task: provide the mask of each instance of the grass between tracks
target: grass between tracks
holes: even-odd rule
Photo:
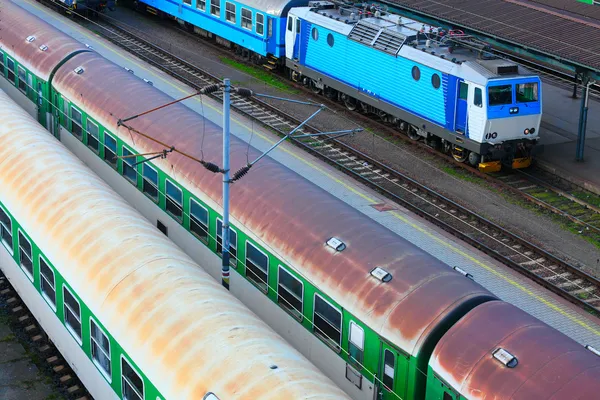
[[[267,72],[263,68],[251,66],[237,61],[225,56],[218,57],[222,63],[234,68],[251,76],[277,89],[289,93],[296,94],[300,91],[291,88],[287,83],[275,75]]]

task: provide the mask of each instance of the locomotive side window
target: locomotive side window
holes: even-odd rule
[[[325,342],[339,352],[341,347],[342,325],[342,313],[336,308],[327,302],[327,301],[317,294],[315,294],[314,305],[313,322],[314,326],[313,329],[316,334],[325,340]]]
[[[334,43],[334,38],[332,34],[330,32],[327,36],[327,42],[330,47],[333,47]]]
[[[210,3],[211,4],[210,9],[211,14],[220,18],[220,0],[211,0]]]
[[[388,391],[394,391],[395,366],[395,355],[390,351],[386,349],[384,353],[384,366],[383,383]]]
[[[82,116],[81,112],[76,109],[72,106],[71,107],[71,112],[72,132],[80,139],[81,139],[83,130],[82,125]]]
[[[230,226],[229,230],[230,244],[230,251],[229,249],[230,257],[230,264],[234,266],[234,268],[237,263],[237,232]],[[222,220],[218,219],[217,222],[217,244],[216,249],[218,254],[221,255],[222,253]]]
[[[208,212],[206,208],[201,205],[193,199],[190,199],[190,228],[191,232],[204,242],[208,242]]]
[[[318,31],[316,27],[313,27],[311,33],[311,37],[312,35],[313,40],[317,41],[319,36],[319,35]]]
[[[18,235],[19,245],[19,257],[20,265],[31,281],[33,281],[33,271],[32,252],[31,243],[25,237],[19,229]]]
[[[501,105],[512,104],[512,85],[504,85],[500,86],[493,86],[488,88],[489,106],[494,106]]]
[[[415,81],[419,81],[421,76],[420,69],[417,67],[419,66],[413,66],[411,72],[412,76]]]
[[[81,318],[80,307],[79,303],[72,294],[66,286],[63,286],[64,309],[64,313],[65,323],[67,327],[76,338],[81,345]]]
[[[287,30],[291,32],[293,31],[293,20],[291,16],[288,16]]]
[[[104,135],[104,160],[110,164],[113,168],[117,169],[117,160],[116,156],[117,150],[117,143],[115,139],[105,132]]]
[[[522,84],[516,84],[516,98],[518,103],[533,102],[538,101],[538,83],[526,83]]]
[[[279,266],[278,273],[278,303],[300,321],[302,321],[303,299],[303,283],[281,266]]]
[[[433,74],[431,79],[432,85],[435,89],[439,89],[439,88],[441,84],[441,80],[439,75],[437,74]]]
[[[169,180],[166,180],[166,210],[177,219],[181,222],[183,217],[183,195],[182,190]]]
[[[39,259],[40,271],[40,283],[41,289],[43,296],[50,305],[56,312],[56,301],[55,278],[54,273],[47,264],[44,259],[40,255]]]
[[[264,33],[264,15],[259,13],[257,13],[256,16],[256,33],[262,36]]]
[[[10,82],[14,85],[15,83],[15,65],[14,60],[13,60],[9,57],[7,57],[7,77]]]
[[[158,175],[157,171],[146,163],[143,163],[143,183],[142,187],[144,193],[148,195],[153,201],[158,202]]]
[[[464,82],[460,82],[459,97],[459,99],[467,100],[468,96],[468,84]]]
[[[196,8],[199,10],[204,11],[206,8],[206,0],[198,0],[197,3]]]
[[[226,19],[227,21],[235,24],[236,22],[236,5],[232,3],[228,2],[226,2]]]
[[[122,158],[123,164],[123,174],[128,180],[134,184],[137,184],[137,171],[133,165],[136,161],[136,157],[128,157],[126,158]],[[130,156],[134,154],[123,146],[122,153],[123,157]]]
[[[138,373],[134,370],[130,364],[126,359],[122,357],[121,360],[122,386],[122,398],[125,400],[144,400],[144,386],[143,381]]]
[[[241,24],[243,28],[250,30],[252,30],[252,11],[248,9],[242,7],[241,11],[242,17]]]
[[[482,107],[482,90],[479,88],[475,88],[474,95],[474,99],[473,101],[475,106]]]
[[[3,244],[12,256],[13,252],[13,247],[12,226],[12,222],[10,218],[4,209],[0,208],[0,237]]]
[[[248,278],[255,282],[258,287],[266,293],[268,290],[268,281],[269,261],[267,256],[255,246],[248,242],[247,241],[246,250],[246,274]]]
[[[90,147],[95,153],[99,153],[99,130],[98,125],[92,122],[88,119],[87,121],[88,143],[88,147]]]

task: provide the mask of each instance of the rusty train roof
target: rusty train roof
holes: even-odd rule
[[[13,58],[18,59],[28,70],[47,82],[53,70],[68,56],[79,51],[87,51],[86,46],[63,33],[42,20],[33,17],[30,13],[9,0],[0,0],[0,49]]]
[[[268,244],[273,253],[319,287],[345,309],[410,354],[416,354],[421,344],[438,322],[447,318],[449,313],[466,302],[493,297],[489,292],[436,259],[370,219],[301,176],[269,158],[265,158],[231,189],[231,206],[232,224],[239,226],[244,225],[252,238]],[[56,88],[68,98],[85,106],[91,116],[142,153],[164,150],[158,144],[116,126],[118,120],[169,102],[171,98],[110,62],[93,53],[76,55],[58,71],[53,82]],[[218,126],[180,103],[131,121],[133,127],[150,136],[200,157],[220,165],[222,150],[222,132]],[[208,171],[196,162],[173,152],[166,160],[158,160],[155,164],[216,210],[221,210],[221,177]],[[231,139],[231,169],[235,171],[246,163],[247,144],[236,138]],[[391,282],[383,283],[369,274],[377,266],[383,267],[394,276]],[[341,238],[348,247],[339,253],[324,244],[331,237]],[[82,65],[86,72],[78,76],[72,71]],[[250,160],[258,154],[254,148],[250,148]],[[202,129],[206,130],[201,150]],[[98,76],[111,77],[105,80],[97,80]]]
[[[0,90],[0,199],[20,225],[120,345],[166,398],[199,400],[210,390],[224,399],[305,399],[350,400],[347,396],[315,367],[234,297],[145,219],[4,93]]]
[[[468,399],[513,399],[517,400],[544,399],[588,399],[597,398],[600,391],[600,358],[566,336],[510,304],[498,301],[491,301],[478,306],[449,330],[439,342],[431,358],[430,365],[438,375]],[[517,364],[511,369],[492,356],[499,348],[508,352],[517,359]]]
[[[545,8],[539,4],[520,0],[471,0],[453,1],[423,0],[386,0],[385,3],[421,13],[451,24],[455,24],[533,49],[562,58],[576,64],[600,71],[600,25],[587,23],[580,18],[574,18],[564,15],[557,9]]]

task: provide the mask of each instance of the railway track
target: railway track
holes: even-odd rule
[[[10,327],[21,343],[25,345],[29,352],[35,354],[36,366],[48,376],[66,399],[73,400],[93,400],[92,396],[87,391],[75,373],[48,337],[7,279],[0,270],[0,305],[8,310],[9,322]]]
[[[471,211],[418,182],[338,140],[320,137],[308,137],[294,141],[300,146],[381,192],[391,199],[432,222],[545,287],[594,314],[600,314],[600,281],[565,261],[549,253],[483,217]],[[212,84],[219,83],[220,79],[153,44],[124,28],[102,20],[102,35],[112,42],[196,89]],[[242,113],[282,135],[287,134],[302,122],[271,105],[254,98],[246,98],[231,94],[232,106]],[[306,124],[297,134],[317,133],[317,129]],[[212,96],[221,101],[221,94],[217,93]]]

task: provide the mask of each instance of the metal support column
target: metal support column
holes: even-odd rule
[[[590,86],[595,82],[586,74],[582,74],[582,98],[580,116],[579,121],[577,142],[576,153],[576,161],[582,162],[584,158],[585,137],[587,124],[588,104],[589,100],[589,92]]]
[[[576,72],[574,77],[574,81],[573,88],[572,98],[575,99],[579,96],[577,94],[578,92],[578,84],[579,74],[580,73]]]
[[[223,92],[223,213],[222,236],[222,285],[229,290],[230,274],[230,257],[229,212],[230,160],[229,158],[230,136],[230,79],[224,79]]]

